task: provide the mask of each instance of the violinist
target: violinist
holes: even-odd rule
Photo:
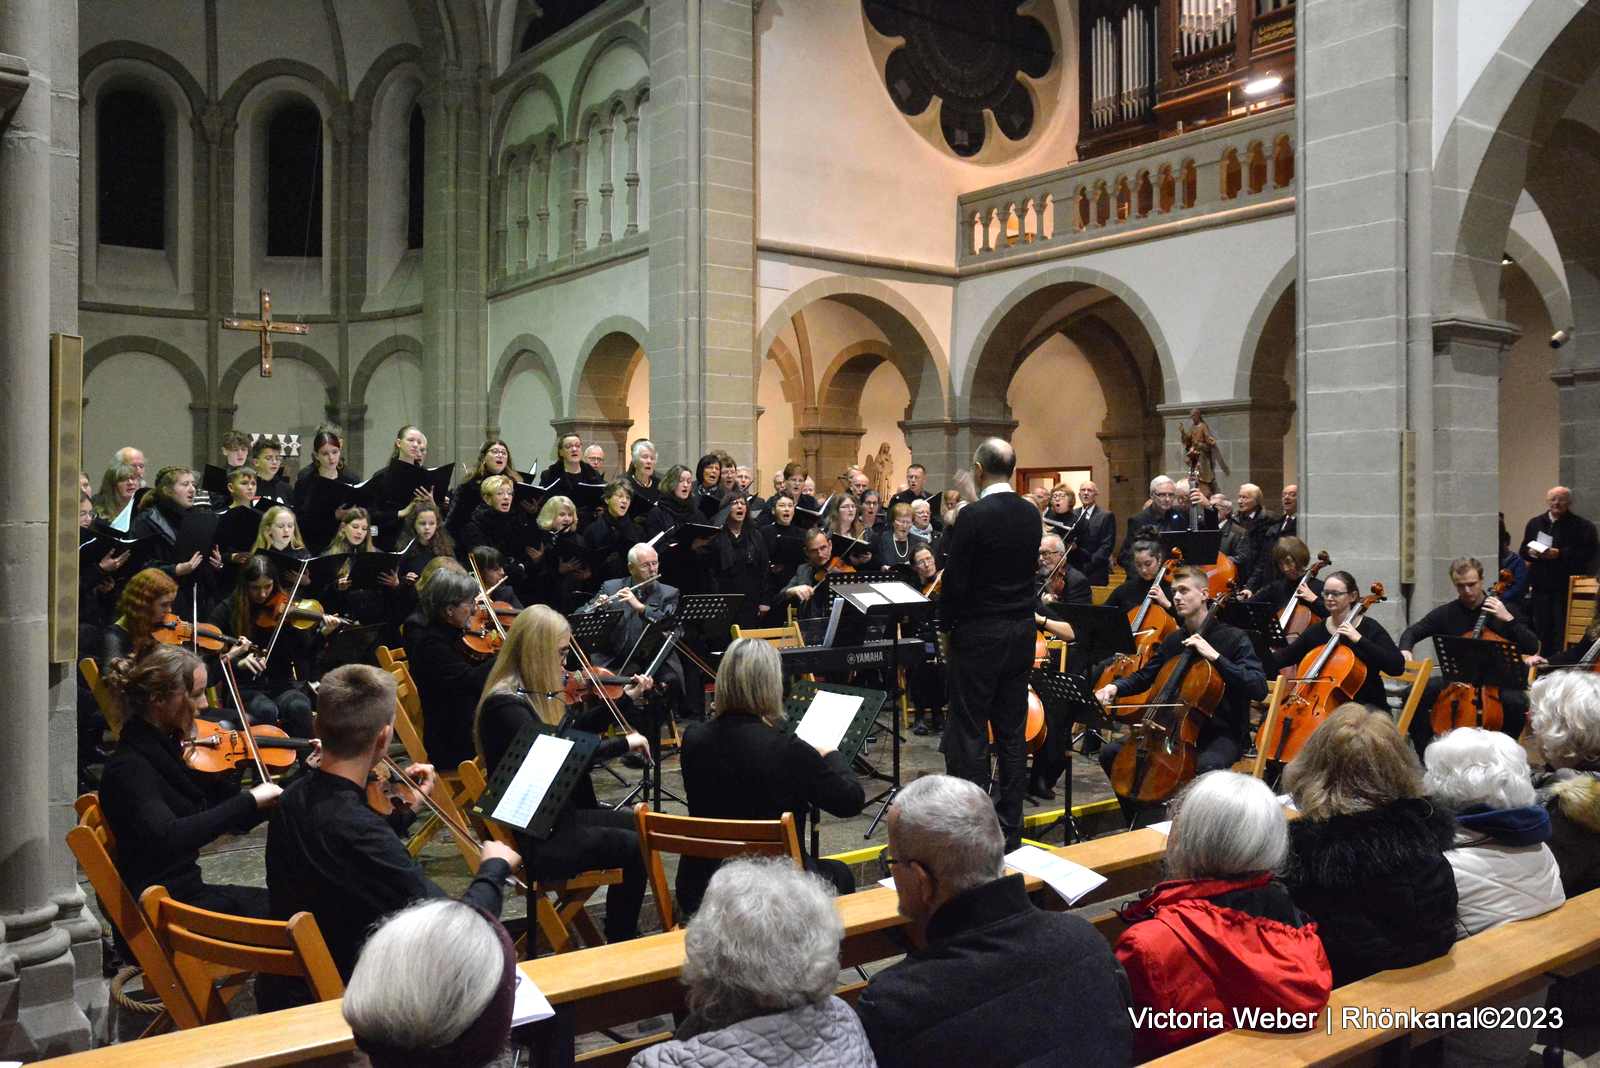
[[[621,578],[628,573],[626,557],[633,545],[645,539],[642,530],[631,516],[632,491],[627,479],[611,482],[603,493],[603,512],[583,530],[584,545],[596,556],[598,571],[596,577],[603,581]]]
[[[499,550],[506,560],[511,585],[524,594],[529,589],[526,570],[520,561],[527,559],[526,550],[537,538],[534,520],[514,504],[514,481],[508,475],[488,475],[478,484],[481,501],[464,527],[462,540],[458,544],[458,551],[477,546],[491,546]]]
[[[921,544],[913,552],[912,557],[917,586],[934,605],[933,611],[919,621],[918,636],[924,640],[926,656],[907,672],[907,691],[914,713],[912,733],[921,736],[941,734],[944,728],[946,685],[942,666],[937,655],[937,617],[939,610],[939,593],[942,582],[936,558],[930,545]]]
[[[485,500],[480,492],[483,480],[496,475],[517,476],[509,445],[501,439],[491,439],[484,442],[479,451],[477,464],[465,480],[453,490],[450,509],[445,521],[445,527],[453,539],[460,540],[465,536],[465,529],[478,506]]]
[[[508,605],[517,613],[526,607],[520,600],[515,590],[507,584],[507,562],[505,556],[492,546],[475,546],[468,551],[469,564],[474,565],[485,589],[491,591],[491,600]]]
[[[569,677],[563,668],[572,643],[569,623],[548,606],[536,605],[521,613],[511,627],[484,685],[473,719],[473,745],[492,778],[514,738],[531,721],[543,732],[564,737],[580,729],[577,716],[569,716],[562,699]],[[632,812],[600,807],[587,773],[567,798],[548,837],[540,841],[520,833],[516,839],[531,878],[562,879],[592,869],[621,868],[623,881],[607,889],[604,936],[611,942],[636,938],[645,885],[645,872]],[[591,767],[629,752],[641,755],[648,753],[646,737],[630,729],[623,737],[603,740],[591,759]],[[617,706],[628,717],[653,681],[636,675],[626,686]]]
[[[292,485],[283,471],[283,455],[281,446],[275,437],[263,435],[250,447],[248,464],[256,470],[258,496],[282,503],[289,503],[293,497]]]
[[[1539,640],[1530,627],[1515,616],[1502,600],[1485,587],[1483,564],[1477,558],[1461,557],[1450,562],[1449,575],[1457,593],[1456,598],[1435,608],[1403,631],[1398,642],[1402,657],[1409,658],[1416,643],[1438,636],[1470,636],[1476,627],[1480,613],[1485,617],[1485,630],[1514,644],[1520,656],[1531,657],[1539,651]],[[1429,715],[1445,685],[1443,677],[1435,673],[1429,680],[1421,703],[1411,723],[1410,734],[1419,754],[1423,753],[1433,738],[1432,721]],[[1524,686],[1498,688],[1503,713],[1501,729],[1513,738],[1520,737],[1528,709],[1527,691]],[[1525,683],[1525,674],[1517,681]]]
[[[354,484],[356,480],[346,469],[343,434],[337,426],[323,425],[316,430],[312,443],[313,462],[301,471],[294,484],[293,505],[301,520],[306,544],[321,549],[330,542],[351,506],[337,500],[343,491],[338,487]]]
[[[139,659],[157,644],[155,629],[173,610],[178,590],[176,582],[159,568],[146,568],[134,575],[124,587],[117,603],[115,621],[102,632],[101,653],[95,658],[103,676],[108,672],[112,662],[120,658]]]
[[[1335,632],[1342,636],[1346,645],[1368,668],[1364,683],[1351,700],[1372,708],[1383,709],[1388,705],[1381,674],[1400,675],[1404,671],[1405,659],[1386,630],[1370,614],[1361,616],[1358,627],[1349,621],[1360,600],[1359,586],[1348,571],[1334,571],[1325,579],[1322,592],[1326,617],[1313,623],[1290,645],[1269,655],[1267,667],[1272,672],[1299,665],[1307,654],[1327,643]]]
[[[1161,572],[1162,552],[1160,545],[1152,539],[1140,539],[1133,542],[1131,557],[1131,573],[1107,598],[1104,605],[1126,611],[1138,608]],[[1170,612],[1172,608],[1170,593],[1166,580],[1163,576],[1154,596],[1154,603]]]
[[[1241,598],[1266,603],[1281,612],[1291,599],[1299,599],[1315,617],[1324,617],[1327,613],[1322,596],[1323,583],[1316,577],[1305,577],[1311,560],[1309,549],[1303,541],[1291,535],[1279,539],[1270,551],[1277,573],[1276,579],[1256,589],[1247,589],[1241,593]]]
[[[1096,691],[1095,697],[1105,705],[1125,695],[1148,692],[1164,664],[1187,650],[1210,662],[1224,682],[1223,696],[1214,712],[1202,725],[1196,747],[1196,775],[1232,767],[1244,752],[1250,702],[1266,697],[1267,687],[1262,665],[1247,634],[1235,628],[1212,620],[1208,600],[1208,575],[1198,567],[1179,567],[1173,580],[1172,599],[1180,627],[1161,642],[1149,665]],[[1118,753],[1127,742],[1108,742],[1099,754],[1102,767],[1110,774]],[[1147,823],[1148,806],[1123,800],[1124,811],[1135,823]]]
[[[264,810],[276,804],[282,792],[274,782],[261,783],[242,793],[233,777],[202,777],[185,766],[182,744],[193,736],[196,712],[206,707],[206,672],[200,659],[186,648],[160,645],[136,660],[120,657],[109,664],[104,680],[122,707],[124,718],[116,749],[107,761],[99,789],[102,808],[117,845],[116,859],[119,872],[135,897],[152,885],[164,885],[175,900],[234,915],[266,917],[268,893],[259,887],[206,884],[197,862],[200,848],[223,834],[244,834],[264,818]]]
[[[424,743],[431,758],[448,769],[473,756],[471,710],[474,706],[492,667],[492,661],[475,659],[463,642],[466,626],[477,606],[480,589],[473,575],[439,569],[419,591],[419,612],[423,623],[406,627],[405,649],[423,713]]]
[[[708,552],[714,587],[718,593],[742,595],[737,616],[733,622],[743,628],[762,626],[770,610],[767,589],[768,556],[765,539],[749,519],[749,501],[745,496],[734,495],[722,514],[722,528],[712,540]]]
[[[1086,576],[1065,562],[1066,552],[1061,537],[1046,533],[1041,540],[1037,568],[1038,594],[1034,608],[1034,621],[1039,637],[1038,646],[1052,639],[1071,643],[1075,637],[1073,628],[1063,615],[1062,606],[1068,604],[1092,604],[1092,591]],[[1047,731],[1043,745],[1034,755],[1026,795],[1041,800],[1054,800],[1054,786],[1068,766],[1067,749],[1071,740],[1071,721],[1060,718],[1054,705],[1045,705]],[[1072,664],[1073,669],[1082,670],[1082,665]],[[1055,667],[1053,655],[1049,666]]]
[[[223,633],[249,639],[224,653],[236,665],[241,695],[251,722],[280,726],[294,738],[312,737],[312,701],[306,684],[313,680],[320,640],[340,625],[338,617],[325,613],[306,630],[292,625],[293,619],[279,626],[279,620],[289,605],[289,597],[280,580],[278,569],[269,558],[255,554],[240,568],[235,590],[213,613],[211,620]]]
[[[804,544],[806,559],[798,566],[794,575],[779,596],[797,601],[796,615],[799,620],[825,618],[828,610],[827,599],[818,589],[827,578],[831,553],[831,539],[826,531],[814,528],[808,535]]]

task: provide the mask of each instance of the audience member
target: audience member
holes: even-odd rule
[[[1559,866],[1565,894],[1570,898],[1600,887],[1600,676],[1586,671],[1562,671],[1541,678],[1532,687],[1530,731],[1547,765],[1554,770],[1536,779],[1540,800],[1550,814],[1552,826],[1550,848]]]

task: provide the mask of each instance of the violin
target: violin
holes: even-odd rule
[[[369,772],[366,790],[366,796],[369,807],[379,814],[385,816],[392,814],[399,807],[413,809],[417,807],[419,791],[397,778],[390,764],[386,762],[378,765]]]
[[[241,644],[251,645],[248,639],[225,634],[220,628],[210,623],[195,624],[173,613],[169,613],[152,627],[152,637],[160,643],[177,646],[187,645],[212,653],[226,652]]]
[[[258,609],[253,621],[255,626],[265,629],[277,629],[287,613],[287,625],[300,630],[307,630],[323,625],[325,620],[332,619],[340,626],[357,625],[355,621],[326,612],[321,603],[311,598],[307,598],[292,602],[286,592],[279,590]]]
[[[603,673],[597,669],[593,673],[575,672],[564,672],[562,688],[555,696],[559,696],[564,703],[570,705],[579,703],[588,697],[602,694],[612,702],[621,699],[627,686],[632,684],[632,679]]]
[[[1278,617],[1279,628],[1291,642],[1302,634],[1318,618],[1300,598],[1301,592],[1307,590],[1309,582],[1331,563],[1331,558],[1327,550],[1320,550],[1317,557],[1300,580]]]
[[[921,591],[922,595],[926,598],[934,598],[939,592],[942,583],[943,571],[941,568],[928,583],[924,585]]]
[[[1151,698],[1132,727],[1132,736],[1118,753],[1111,770],[1111,784],[1117,796],[1144,803],[1165,802],[1196,774],[1198,737],[1205,722],[1213,716],[1225,692],[1225,681],[1212,663],[1187,646],[1164,664],[1148,692]],[[1233,584],[1218,601],[1195,634],[1203,637],[1210,629],[1220,609],[1235,596],[1236,588]]]
[[[194,722],[194,735],[181,744],[184,764],[195,771],[205,774],[224,774],[252,761],[250,748],[237,728],[224,728],[218,722],[196,718]],[[267,768],[284,769],[294,766],[300,753],[312,751],[314,744],[311,740],[291,738],[279,727],[256,723],[249,728],[251,739]]]
[[[1281,716],[1273,734],[1268,732],[1268,722],[1263,722],[1256,739],[1258,752],[1266,752],[1271,760],[1282,764],[1292,760],[1310,737],[1337,705],[1353,699],[1367,679],[1368,667],[1344,641],[1342,635],[1334,632],[1329,640],[1303,657],[1291,681],[1293,688],[1280,702]],[[1373,583],[1369,596],[1362,598],[1348,616],[1347,621],[1355,627],[1374,605],[1386,599],[1383,583]]]
[[[503,642],[503,628],[515,620],[519,611],[505,601],[494,601],[487,605],[480,602],[466,624],[462,640],[468,651],[478,659],[486,659],[497,654]]]
[[[1139,606],[1128,610],[1128,617],[1135,643],[1135,651],[1131,654],[1116,654],[1101,674],[1095,685],[1096,691],[1123,677],[1134,674],[1148,664],[1165,637],[1177,629],[1177,622],[1169,612],[1156,603],[1155,596],[1162,582],[1171,583],[1177,569],[1183,562],[1182,550],[1174,550],[1172,557],[1153,583]],[[1129,695],[1129,701],[1138,700],[1141,695]]]
[[[1432,709],[1431,725],[1435,735],[1460,727],[1479,727],[1489,730],[1501,730],[1504,722],[1504,711],[1499,686],[1491,685],[1476,686],[1460,681],[1450,683],[1442,689]],[[1486,631],[1489,614],[1486,604],[1480,607],[1473,628],[1463,636],[1478,640],[1485,639],[1509,644],[1509,639],[1493,631]],[[1513,583],[1514,577],[1509,570],[1501,570],[1489,596],[1500,597]]]

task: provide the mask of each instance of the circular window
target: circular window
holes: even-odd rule
[[[1048,0],[960,0],[863,0],[863,12],[891,101],[932,142],[962,158],[992,161],[1012,157],[1024,148],[1031,134],[1045,124],[1040,104],[1053,99],[1059,79],[1058,47],[1051,29],[1055,16]]]

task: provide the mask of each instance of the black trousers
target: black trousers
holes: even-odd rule
[[[1034,653],[1034,624],[1030,615],[1014,619],[986,618],[959,624],[950,633],[946,672],[949,716],[941,744],[948,774],[967,779],[987,790],[990,784],[988,732],[992,729],[997,760],[996,811],[1009,850],[1020,844],[1026,777],[1025,731],[1028,681]]]
[[[1567,593],[1565,581],[1561,585],[1544,588],[1536,582],[1526,595],[1525,602],[1528,623],[1540,640],[1541,645],[1540,652],[1547,657],[1565,648],[1566,603]]]
[[[1224,730],[1204,730],[1199,737],[1196,758],[1196,776],[1212,771],[1230,769],[1243,755],[1243,746],[1240,739]],[[1119,803],[1131,829],[1159,822],[1165,811],[1165,803],[1143,803],[1119,797]],[[1109,779],[1118,754],[1127,743],[1121,740],[1107,743],[1100,752],[1100,762]]]
[[[632,812],[606,809],[578,809],[567,819],[560,820],[548,839],[538,842],[524,837],[519,839],[530,874],[539,879],[563,879],[594,869],[620,868],[623,874],[622,882],[607,888],[604,932],[608,942],[628,940],[637,936],[639,915],[645,890],[645,871]]]
[[[1431,714],[1438,697],[1447,683],[1435,675],[1429,679],[1423,695],[1409,727],[1409,735],[1419,757],[1424,755],[1427,747],[1435,737],[1431,720]],[[1528,706],[1528,696],[1526,690],[1502,689],[1499,694],[1503,711],[1501,731],[1514,739],[1519,738],[1526,721]]]
[[[286,688],[274,694],[275,686],[269,685],[266,690],[241,687],[240,694],[246,704],[246,710],[253,724],[265,724],[279,726],[294,738],[310,738],[313,733],[313,707],[311,699],[298,684],[291,684]]]

